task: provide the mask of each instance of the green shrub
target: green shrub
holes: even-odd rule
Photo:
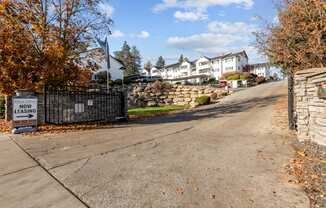
[[[221,92],[221,96],[226,97],[224,96],[228,96],[228,93],[227,92],[223,92],[222,94]]]
[[[218,94],[217,93],[213,93],[213,95],[212,93],[210,97],[211,99],[212,100],[216,100],[218,98]]]
[[[118,79],[114,81],[114,84],[117,85],[122,85],[123,83],[122,79]]]
[[[123,83],[126,85],[128,85],[132,83],[131,80],[130,80],[126,77],[123,78]]]
[[[214,78],[210,78],[208,81],[208,84],[217,84],[217,82],[216,78],[212,77]]]
[[[0,119],[4,119],[5,117],[5,101],[4,97],[0,97]]]
[[[182,83],[181,82],[177,82],[174,84],[178,85],[182,85]]]
[[[108,81],[108,85],[112,87],[113,85],[114,87],[114,81],[110,80]]]
[[[227,80],[239,80],[240,79],[240,75],[239,74],[235,74],[233,75],[232,75],[228,77],[227,76]]]
[[[206,105],[210,104],[211,98],[208,96],[200,96],[202,97],[197,97],[195,101],[197,104],[202,105]]]

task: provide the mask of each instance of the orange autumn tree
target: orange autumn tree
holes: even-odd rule
[[[296,121],[294,115],[294,74],[296,71],[318,67],[326,67],[326,0],[281,0],[278,9],[278,23],[271,24],[267,24],[264,29],[256,33],[257,45],[261,52],[265,54],[269,59],[271,63],[282,68],[283,72],[288,76],[288,108],[289,128],[293,130],[296,128]]]
[[[326,67],[326,0],[282,0],[278,6],[278,23],[274,24],[269,24],[262,30],[256,33],[257,45],[261,52],[262,52],[270,59],[271,63],[282,68],[286,74],[291,75],[296,71],[315,67]]]
[[[60,85],[75,84],[73,85],[85,84],[89,77],[90,71],[94,66],[87,61],[87,58],[91,58],[91,54],[87,53],[89,57],[83,57],[83,53],[94,43],[94,37],[98,37],[108,34],[112,20],[100,9],[103,5],[102,0],[2,0],[0,3],[0,94],[13,94],[16,89],[28,89],[37,91],[41,91],[44,85]]]

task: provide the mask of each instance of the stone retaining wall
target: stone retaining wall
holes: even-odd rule
[[[318,69],[314,69],[304,70],[296,73],[295,78],[295,90],[294,88],[295,95],[295,105],[296,103],[295,113],[297,120],[297,126],[298,136],[299,140],[311,140],[319,144],[326,145],[326,99],[320,98],[318,92],[322,82],[326,82],[326,68],[322,68]]]
[[[212,100],[216,100],[220,98],[225,95],[226,91],[223,89],[214,87],[206,86],[191,86],[175,85],[171,85],[167,83],[156,82],[149,84],[140,84],[129,86],[128,93],[128,103],[130,108],[137,107],[142,107],[162,105],[191,105],[192,107],[196,106],[195,100],[199,97],[204,96],[211,96]]]

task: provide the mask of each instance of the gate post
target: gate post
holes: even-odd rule
[[[296,124],[294,116],[294,78],[292,72],[288,77],[288,110],[289,128],[291,130],[295,130],[296,128]]]
[[[128,120],[128,93],[126,89],[123,89],[121,92],[121,107],[122,117],[126,118],[124,119],[127,120]]]
[[[48,112],[47,105],[47,89],[48,89],[46,85],[45,85],[43,90],[44,96],[44,122],[47,123],[48,121],[47,110]]]

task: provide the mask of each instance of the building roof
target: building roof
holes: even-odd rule
[[[169,68],[179,66],[181,64],[179,63],[173,63],[175,64],[166,65],[165,68]]]
[[[224,59],[230,57],[242,55],[245,55],[246,58],[248,58],[248,56],[245,50],[243,50],[243,51],[235,53],[229,53],[218,56],[211,58],[211,60],[222,59]]]
[[[250,64],[249,67],[253,68],[262,67],[271,66],[271,64],[266,62],[267,63],[260,63],[254,64]]]
[[[245,50],[243,50],[243,51],[235,53],[230,53],[218,56],[211,58],[210,58],[206,56],[202,56],[204,57],[211,61],[211,60],[224,59],[230,57],[236,56],[243,55],[247,58],[248,58],[248,56]],[[167,68],[177,67],[181,64],[179,63],[175,63],[167,65],[164,68],[160,68],[156,66],[153,66],[159,69],[163,69],[163,70]],[[190,63],[193,67],[199,59],[196,59],[192,61],[186,60],[186,62]]]

